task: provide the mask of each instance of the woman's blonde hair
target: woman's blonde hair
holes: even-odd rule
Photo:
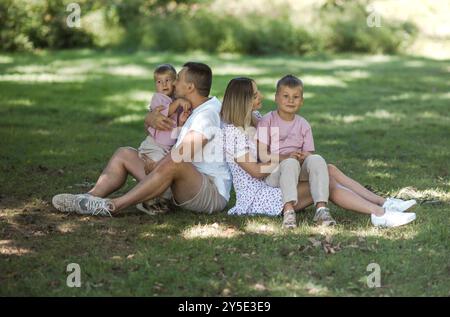
[[[252,107],[254,91],[253,90],[253,80],[249,78],[239,77],[231,80],[228,85],[225,92],[221,112],[221,118],[226,123],[232,124],[237,127],[247,128],[252,125]]]

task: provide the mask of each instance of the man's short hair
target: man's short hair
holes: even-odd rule
[[[175,69],[172,65],[168,64],[162,64],[158,66],[157,66],[155,70],[154,71],[154,75],[157,75],[169,73],[175,77],[177,73]]]
[[[186,82],[193,83],[196,89],[200,95],[204,97],[208,97],[210,93],[212,82],[212,73],[211,68],[207,65],[202,63],[192,62],[187,62],[182,66],[187,68],[186,75]]]
[[[283,86],[291,88],[301,87],[302,95],[303,97],[303,82],[298,78],[297,77],[290,74],[283,77],[277,82],[276,91],[278,93],[280,88]]]

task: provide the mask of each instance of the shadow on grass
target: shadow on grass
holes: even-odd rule
[[[49,203],[55,193],[85,191],[78,183],[93,183],[116,147],[127,145],[137,146],[144,136],[142,122],[153,89],[152,72],[157,63],[172,62],[179,68],[186,61],[194,59],[209,63],[215,73],[213,94],[221,97],[228,81],[235,76],[250,76],[256,80],[265,97],[263,113],[273,109],[273,96],[276,80],[286,73],[294,73],[305,80],[306,101],[300,113],[312,123],[317,151],[356,180],[388,195],[410,184],[422,191],[433,190],[438,200],[448,192],[449,131],[448,100],[448,62],[401,56],[366,56],[354,55],[307,57],[277,56],[273,57],[213,56],[197,53],[183,55],[166,53],[156,54],[79,51],[47,53],[38,56],[10,55],[0,63],[0,177],[0,215],[1,248],[0,263],[1,295],[170,295],[191,296],[214,295],[448,295],[448,204],[420,207],[416,224],[395,230],[377,230],[372,228],[367,217],[336,210],[336,218],[341,225],[330,231],[321,231],[311,226],[312,211],[308,210],[299,217],[303,225],[291,234],[279,230],[281,219],[229,217],[223,214],[207,216],[177,211],[171,214],[152,218],[134,212],[112,219],[73,217],[52,212]],[[67,263],[81,263],[85,283],[83,289],[69,289],[65,285]],[[369,289],[361,279],[369,274],[365,268],[372,262],[379,263],[383,272],[382,289]],[[326,253],[326,236],[332,237],[335,254]],[[320,241],[320,245],[314,248],[310,238]],[[129,181],[122,193],[135,183]]]

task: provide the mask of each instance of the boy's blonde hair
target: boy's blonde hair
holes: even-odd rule
[[[252,106],[254,90],[253,89],[253,80],[243,77],[231,79],[225,91],[221,112],[221,117],[224,122],[231,124],[237,127],[248,128],[252,123]]]
[[[154,71],[154,76],[164,74],[169,73],[174,77],[172,78],[176,78],[177,73],[174,67],[170,64],[162,64],[158,66],[157,66],[155,70]]]
[[[277,83],[276,90],[276,94],[278,94],[280,88],[284,86],[286,86],[290,88],[295,88],[300,87],[301,89],[301,95],[303,99],[303,83],[300,79],[293,75],[289,74],[281,78]]]

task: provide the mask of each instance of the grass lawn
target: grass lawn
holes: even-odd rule
[[[255,57],[228,55],[99,52],[82,49],[78,51],[42,52],[36,55],[0,54],[0,296],[16,295],[83,296],[107,295],[176,296],[450,296],[449,228],[450,196],[449,164],[450,160],[450,75],[449,62],[414,57],[353,55],[302,57],[283,56]],[[274,108],[273,97],[276,80],[286,73],[295,73],[305,82],[305,104],[299,113],[309,120],[313,128],[317,152],[346,173],[378,193],[392,196],[415,197],[421,204],[415,208],[417,219],[412,225],[394,229],[375,229],[367,217],[331,206],[338,224],[335,228],[318,228],[312,222],[314,210],[310,208],[299,214],[300,227],[290,232],[281,231],[281,218],[228,216],[224,213],[209,216],[176,209],[169,214],[151,217],[130,208],[116,218],[85,217],[58,213],[50,204],[52,195],[63,192],[82,193],[93,183],[116,148],[127,145],[137,147],[144,137],[143,118],[153,91],[152,69],[159,63],[170,62],[178,68],[187,60],[199,60],[211,65],[214,75],[213,94],[221,98],[227,83],[233,77],[245,75],[255,78],[265,96],[263,113]],[[366,283],[367,267],[371,263],[379,263],[381,271],[381,288],[369,288]],[[81,268],[81,288],[66,287],[68,263],[78,263]],[[134,185],[130,178],[122,193]]]

